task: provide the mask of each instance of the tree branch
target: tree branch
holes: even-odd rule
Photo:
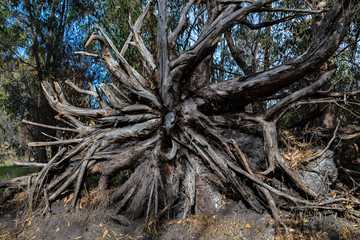
[[[160,82],[161,86],[160,90],[162,99],[165,106],[171,109],[174,103],[174,83],[170,77],[169,60],[168,46],[167,29],[167,10],[166,6],[167,4],[167,0],[158,0],[159,15],[158,16],[158,32],[159,54],[158,52],[159,58],[159,66]]]
[[[262,8],[254,12],[293,12],[297,13],[312,14],[318,14],[322,13],[327,12],[330,10],[328,9],[314,10],[300,9],[282,8]]]
[[[252,4],[242,8],[238,9],[238,6],[235,4],[231,4],[226,7],[219,15],[202,33],[199,38],[196,42],[189,50],[182,53],[178,58],[171,62],[171,68],[172,72],[183,72],[183,74],[178,74],[176,78],[180,78],[196,66],[210,53],[213,48],[218,42],[220,40],[220,36],[228,29],[237,23],[241,22],[246,16],[248,14],[260,8],[265,5],[275,1],[276,0],[264,0],[262,1],[257,1]]]
[[[102,49],[103,53],[102,58],[103,58],[108,69],[119,79],[122,84],[135,94],[136,94],[142,98],[149,100],[151,103],[159,108],[162,107],[157,97],[150,91],[144,88],[146,84],[146,80],[134,69],[130,66],[123,56],[120,55],[120,54],[112,42],[105,33],[99,25],[94,25],[104,36],[112,47],[116,55],[119,59],[122,65],[118,64],[120,63],[114,59],[104,39],[94,32],[85,45],[86,48],[89,45],[91,41],[96,40],[100,42]],[[124,67],[123,69],[122,64]]]
[[[280,110],[284,108],[288,105],[306,96],[308,96],[312,94],[318,90],[316,89],[318,89],[331,79],[332,75],[335,73],[336,69],[334,68],[322,74],[317,81],[316,81],[310,85],[297,91],[282,99],[277,103],[267,110],[265,114],[265,119],[269,120],[269,119],[274,117]]]
[[[232,38],[231,33],[230,31],[226,31],[225,34],[225,38],[228,44],[231,54],[235,61],[244,73],[245,75],[249,75],[254,74],[254,70],[245,62],[236,48]]]
[[[109,109],[110,108],[106,102],[102,100],[100,96],[98,95],[96,91],[90,91],[82,89],[77,86],[72,82],[69,79],[64,82],[66,83],[70,86],[75,90],[80,93],[86,94],[92,96],[98,102],[99,102],[103,109]]]
[[[135,32],[139,34],[141,29],[145,18],[151,7],[155,2],[154,0],[149,0],[145,7],[144,11],[141,14],[136,21],[132,28],[133,31],[131,31],[120,53],[123,57],[124,56],[128,48],[128,46],[133,36],[134,31]]]
[[[65,102],[60,101],[60,100],[57,95],[54,91],[53,88],[49,82],[42,82],[41,84],[44,91],[45,95],[48,100],[49,103],[52,108],[61,114],[67,115],[68,114],[76,116],[92,117],[96,118],[97,117],[103,117],[115,115],[117,114],[117,111],[113,109],[95,109],[81,108],[73,106]]]
[[[23,123],[32,125],[46,128],[58,130],[62,131],[66,131],[78,133],[79,131],[77,129],[65,128],[59,127],[48,125],[37,123],[23,119],[22,122]]]
[[[142,24],[142,22],[140,23],[136,26],[132,26],[131,20],[129,20],[130,24],[132,30],[135,43],[135,44],[146,63],[146,67],[150,70],[148,70],[149,74],[153,74],[153,73],[157,67],[154,59],[152,55],[147,48],[144,43],[142,39],[139,31],[140,31],[139,26],[143,25]],[[141,19],[141,21],[143,21],[145,16],[149,10],[150,8],[149,6],[147,10],[146,8],[144,12],[144,15]],[[147,7],[151,2],[153,1],[149,1]],[[137,21],[138,22],[139,18]]]
[[[99,30],[106,40],[107,42],[115,53],[115,54],[123,65],[127,71],[127,72],[131,77],[132,82],[137,86],[139,84],[138,88],[144,88],[146,85],[146,80],[133,68],[130,65],[126,60],[119,52],[116,47],[111,40],[100,26],[99,24],[95,24],[94,27]]]
[[[241,103],[250,102],[259,98],[270,95],[283,88],[297,81],[303,77],[319,68],[334,52],[338,47],[346,33],[352,15],[359,3],[353,0],[343,8],[341,3],[335,3],[322,22],[320,29],[327,29],[325,30],[320,30],[309,49],[302,55],[284,64],[266,71],[247,77],[240,77],[221,83],[211,85],[202,89],[198,93],[199,96],[207,99],[207,105],[215,106],[239,102],[241,99]]]
[[[184,8],[183,8],[179,22],[177,26],[169,35],[168,40],[169,44],[170,44],[174,45],[179,36],[184,29],[188,23],[188,20],[186,16],[187,15],[189,11],[191,6],[194,4],[195,0],[190,0]]]
[[[28,146],[31,147],[48,146],[54,146],[68,144],[76,144],[81,142],[85,139],[81,138],[78,138],[80,139],[72,139],[56,141],[48,142],[32,142],[28,143]]]
[[[249,21],[246,19],[244,19],[241,23],[248,27],[252,30],[259,29],[266,27],[272,26],[276,24],[290,20],[296,18],[303,16],[301,15],[292,15],[294,16],[289,16],[276,20],[268,22],[264,22],[257,24],[253,24]]]

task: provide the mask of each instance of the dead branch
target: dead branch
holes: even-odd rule
[[[14,166],[27,167],[37,167],[41,168],[45,166],[47,164],[43,163],[29,162],[14,162],[10,165]]]
[[[59,127],[43,124],[37,123],[23,119],[22,121],[23,123],[32,125],[46,128],[51,129],[63,131],[66,131],[78,133],[79,131],[77,129],[65,128]]]

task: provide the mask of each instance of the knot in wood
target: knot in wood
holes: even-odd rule
[[[170,135],[172,131],[174,126],[176,123],[177,118],[175,113],[174,112],[170,112],[166,114],[165,117],[164,122],[165,120],[164,127],[165,129],[167,134]]]

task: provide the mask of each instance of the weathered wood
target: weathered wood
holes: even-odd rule
[[[12,178],[14,179],[2,180],[1,178],[0,183],[0,187],[24,187],[28,185],[29,181],[31,178],[31,176],[21,176],[23,177]]]
[[[174,47],[175,43],[179,36],[185,29],[188,24],[188,22],[187,15],[191,7],[195,2],[195,0],[190,0],[184,8],[183,8],[179,22],[176,28],[169,34],[168,39],[168,43]]]
[[[31,147],[48,146],[54,146],[68,144],[74,144],[82,142],[85,139],[70,139],[68,140],[64,140],[49,142],[32,142],[28,143],[28,146]]]
[[[126,104],[115,95],[106,84],[102,83],[100,83],[99,86],[100,88],[106,96],[114,108],[119,109],[123,108]]]
[[[48,125],[44,124],[37,123],[23,119],[22,121],[23,123],[32,125],[46,128],[51,129],[63,131],[66,131],[78,133],[79,131],[77,129],[65,128],[53,126]]]
[[[120,54],[123,56],[124,56],[132,39],[134,30],[136,33],[140,33],[144,20],[151,7],[152,7],[155,2],[156,1],[151,0],[149,1],[148,1],[144,9],[144,10],[138,18],[135,23],[132,27],[133,31],[132,31],[130,33],[122,49]]]
[[[69,80],[64,81],[75,90],[80,93],[86,94],[91,96],[94,97],[95,100],[99,102],[103,109],[104,108],[109,108],[109,107],[105,101],[103,101],[97,93],[97,92],[93,90],[91,91],[85,90],[80,88],[73,83]]]
[[[146,141],[138,143],[137,145],[122,150],[117,154],[112,155],[100,154],[102,153],[94,154],[94,157],[98,156],[109,160],[107,161],[100,162],[95,165],[92,169],[93,172],[98,172],[102,174],[100,175],[110,176],[114,174],[119,171],[133,167],[136,163],[138,159],[140,159],[149,148],[153,147],[154,143],[159,140],[159,136],[150,139]]]
[[[252,101],[257,98],[269,95],[298,80],[321,66],[330,57],[340,44],[347,30],[348,24],[355,9],[356,1],[350,1],[346,8],[342,7],[341,3],[335,3],[330,11],[326,14],[325,19],[322,21],[320,29],[324,31],[319,31],[309,49],[304,54],[285,64],[273,68],[264,72],[249,76],[245,78],[240,77],[221,83],[211,85],[202,89],[198,92],[198,96],[207,99],[207,104],[218,105],[237,102],[241,100],[242,102],[247,101]],[[174,63],[174,67],[178,65],[181,58]]]
[[[106,117],[98,119],[98,120],[103,122],[106,123],[134,123],[141,122],[157,118],[159,118],[159,116],[158,115],[148,114],[135,114],[133,115],[116,116],[110,117]]]
[[[159,0],[158,3],[159,14],[158,15],[158,36],[159,48],[158,52],[159,56],[159,68],[160,80],[161,88],[159,89],[161,92],[161,97],[163,101],[165,108],[166,106],[169,110],[173,108],[173,104],[175,103],[175,93],[173,92],[177,90],[177,83],[172,81],[172,77],[170,76],[169,59],[167,27],[167,0]]]
[[[283,109],[288,105],[300,99],[310,95],[316,92],[317,88],[318,89],[331,79],[332,75],[334,74],[336,69],[331,69],[320,76],[317,81],[316,81],[312,84],[297,91],[284,98],[267,110],[265,115],[265,119],[269,119],[271,118],[277,113],[281,112],[281,109]]]
[[[243,19],[246,15],[262,7],[263,6],[275,1],[276,0],[266,0],[262,1],[259,1],[245,7],[238,9],[237,4],[231,4],[226,7],[221,13],[211,24],[206,30],[202,32],[198,39],[191,49],[182,53],[180,57],[171,62],[171,67],[172,71],[180,71],[186,73],[186,69],[190,69],[198,64],[210,51],[217,43],[220,39],[219,38],[227,29]]]
[[[43,163],[29,162],[14,162],[10,165],[14,166],[29,167],[37,167],[41,168],[47,165],[45,164],[47,163]]]
[[[53,89],[53,88],[49,82],[42,82],[42,87],[44,91],[45,95],[48,100],[49,103],[54,110],[61,114],[68,115],[78,116],[89,117],[103,117],[115,115],[118,113],[115,109],[95,109],[81,108],[73,106],[69,104],[65,104],[61,102],[58,96]]]
[[[153,56],[147,48],[144,43],[138,30],[133,26],[131,26],[133,31],[133,35],[135,42],[137,48],[145,61],[146,65],[145,63],[146,68],[147,66],[148,72],[151,76],[153,73],[157,68],[157,66],[153,57]],[[150,0],[149,3],[151,2]]]
[[[30,209],[33,209],[34,200],[34,196],[37,199],[41,191],[37,191],[40,190],[41,190],[44,184],[45,179],[49,170],[54,166],[54,162],[58,160],[58,158],[62,156],[65,153],[66,149],[67,148],[61,148],[55,156],[46,164],[45,165],[37,175],[37,176],[34,182],[31,187],[28,198],[29,206]],[[47,190],[45,188],[44,190],[47,194]]]

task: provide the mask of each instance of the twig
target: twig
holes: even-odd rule
[[[78,138],[80,139],[72,139],[64,140],[49,142],[32,142],[28,143],[28,146],[31,147],[48,146],[53,146],[67,144],[74,144],[82,142],[85,139],[81,138]]]
[[[329,170],[328,169],[322,179],[322,183],[316,197],[318,197],[322,192],[324,188],[326,183],[326,178],[327,180]]]
[[[89,56],[97,58],[99,58],[101,57],[97,54],[90,53],[85,51],[75,51],[74,54],[83,55]]]
[[[249,173],[253,175],[253,172],[248,162],[247,158],[243,152],[241,150],[238,145],[235,141],[234,139],[230,139],[230,140],[235,148],[240,157],[240,158],[242,161],[242,163],[245,168]]]
[[[75,90],[80,93],[86,94],[91,96],[94,97],[95,100],[100,103],[101,106],[106,109],[111,107],[104,101],[101,98],[98,94],[94,89],[91,84],[92,83],[89,83],[90,87],[91,87],[92,91],[85,90],[80,88],[77,86],[72,82],[69,79],[65,81],[65,83],[72,87]]]
[[[80,132],[76,129],[65,128],[59,127],[43,124],[37,123],[23,119],[22,121],[23,123],[32,125],[46,128],[58,130],[65,131],[76,132],[76,133]]]
[[[282,8],[262,8],[256,11],[261,12],[266,12],[264,11],[271,12],[294,12],[299,13],[314,14],[318,14],[326,12],[330,11],[328,10],[330,9],[314,10],[300,9]]]
[[[40,133],[44,135],[44,136],[48,137],[57,141],[61,141],[62,140],[58,138],[50,135],[43,132]]]
[[[335,140],[337,131],[339,127],[340,123],[339,121],[334,131],[333,136],[329,142],[328,143],[326,147],[319,153],[311,157],[306,159],[307,162],[308,160],[308,162],[314,159],[321,157],[330,147],[333,141]]]
[[[305,4],[306,3],[313,11],[314,9],[312,5],[308,0],[304,0]]]
[[[183,8],[180,19],[179,18],[179,23],[175,29],[169,34],[168,39],[169,44],[174,44],[176,41],[181,32],[184,28],[186,26],[187,20],[186,16],[189,11],[191,6],[194,4],[195,0],[190,0],[184,8]]]
[[[48,212],[51,212],[51,210],[48,196],[46,188],[44,188],[44,193],[45,203],[46,205],[44,209],[42,214],[44,214]]]

